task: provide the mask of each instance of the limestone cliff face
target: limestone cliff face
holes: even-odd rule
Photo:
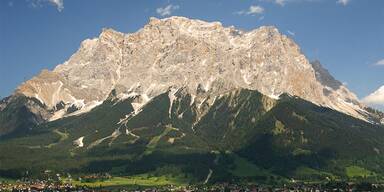
[[[62,117],[69,106],[74,106],[84,112],[101,103],[113,89],[119,97],[124,98],[132,94],[141,95],[146,101],[153,97],[165,92],[171,88],[185,88],[199,103],[209,96],[213,98],[236,88],[245,88],[259,91],[268,96],[277,99],[280,94],[285,93],[298,96],[319,105],[326,106],[365,120],[369,120],[369,114],[363,108],[354,94],[324,71],[320,64],[311,64],[301,52],[299,47],[293,40],[282,34],[274,27],[263,27],[247,32],[238,30],[233,27],[224,27],[218,22],[207,22],[180,17],[172,17],[164,19],[151,18],[148,24],[135,33],[129,34],[120,33],[110,29],[104,29],[98,38],[83,41],[78,51],[66,62],[58,66],[52,71],[45,71],[19,86],[16,92],[40,100],[50,110],[54,111],[50,120]],[[60,105],[68,106],[63,108],[58,109]]]

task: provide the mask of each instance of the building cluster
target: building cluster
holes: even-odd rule
[[[165,191],[184,192],[198,192],[202,191],[215,192],[315,192],[338,191],[344,192],[373,191],[384,191],[384,185],[382,184],[361,183],[357,184],[353,183],[339,182],[332,183],[314,184],[297,183],[289,185],[277,186],[253,185],[231,184],[225,183],[210,185],[200,185],[178,186],[169,185],[165,186],[148,187],[132,186],[100,187],[92,188],[85,186],[74,186],[69,183],[52,182],[41,180],[37,180],[25,182],[27,181],[12,183],[0,183],[0,192],[5,191],[27,191],[25,192],[34,191],[80,191],[84,192],[89,191],[118,191],[151,192],[161,192]]]
[[[38,181],[22,182],[8,183],[6,182],[0,183],[0,191],[21,191],[25,192],[34,191],[72,191],[85,190],[88,188],[84,187],[76,187],[68,183],[60,183],[48,182],[44,180],[36,180]]]
[[[361,183],[355,184],[357,183],[337,182],[329,182],[327,183],[318,183],[314,184],[302,183],[292,183],[288,185],[266,186],[268,185],[253,185],[231,184],[218,184],[210,186],[203,186],[193,187],[187,188],[187,191],[198,191],[231,192],[327,192],[331,191],[346,192],[374,191],[384,191],[384,184]]]
[[[104,181],[112,178],[112,176],[108,173],[97,173],[96,174],[86,175],[78,178],[82,182],[91,182]]]

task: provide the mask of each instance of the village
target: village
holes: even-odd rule
[[[224,192],[302,192],[315,192],[338,191],[346,192],[363,191],[384,191],[384,184],[375,184],[363,182],[355,183],[352,182],[336,181],[321,183],[309,183],[299,182],[279,185],[253,184],[226,183],[208,184],[180,185],[182,186],[172,185],[149,186],[129,185],[104,186],[101,184],[98,186],[89,186],[85,183],[107,181],[112,178],[112,176],[104,173],[105,174],[93,174],[80,177],[76,180],[84,181],[84,184],[78,182],[74,183],[71,178],[61,179],[60,175],[56,174],[54,178],[38,179],[33,179],[23,178],[14,182],[6,181],[0,181],[0,191],[79,191],[124,191],[147,192],[175,191],[180,192],[194,192],[201,191]]]

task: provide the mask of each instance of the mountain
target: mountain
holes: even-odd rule
[[[20,85],[13,94],[0,102],[0,151],[0,176],[16,177],[27,170],[37,175],[46,169],[77,174],[96,172],[131,175],[144,173],[159,174],[165,170],[183,175],[192,182],[200,182],[205,180],[222,181],[237,179],[296,178],[338,178],[353,177],[344,169],[355,169],[364,170],[360,176],[382,177],[382,159],[384,128],[379,124],[383,116],[361,104],[354,94],[329,74],[318,61],[309,62],[294,41],[282,34],[275,27],[263,27],[247,32],[230,27],[224,27],[218,22],[207,22],[180,17],[171,17],[164,19],[151,18],[149,23],[135,33],[126,34],[105,28],[98,38],[83,41],[78,51],[69,60],[50,71],[45,69],[38,75]],[[243,171],[251,167],[250,173]]]
[[[46,112],[38,111],[47,115],[42,116],[45,121],[52,121],[68,115],[68,109],[77,110],[74,114],[85,112],[102,103],[113,89],[122,97],[131,94],[143,95],[147,100],[164,92],[171,86],[179,88],[186,87],[191,94],[202,100],[208,95],[216,96],[235,88],[243,88],[257,90],[266,95],[275,98],[284,93],[295,95],[319,105],[328,107],[367,121],[371,121],[370,116],[359,102],[355,95],[344,86],[338,82],[317,62],[311,64],[301,52],[299,47],[291,39],[279,33],[275,27],[263,27],[247,32],[238,30],[233,27],[224,27],[218,22],[211,23],[179,17],[172,17],[160,20],[152,17],[150,22],[142,29],[135,33],[125,34],[109,29],[104,29],[98,38],[88,39],[82,42],[79,49],[69,60],[58,66],[53,71],[44,70],[37,76],[19,86],[14,94],[36,99],[45,106]]]

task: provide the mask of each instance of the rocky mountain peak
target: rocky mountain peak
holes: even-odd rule
[[[99,40],[104,43],[112,43],[110,42],[116,43],[120,43],[122,42],[125,35],[125,34],[114,30],[110,28],[103,28],[101,34],[99,36]]]
[[[264,26],[248,32],[238,30],[233,27],[224,27],[218,22],[209,22],[181,17],[171,17],[163,19],[151,18],[148,24],[135,33],[125,34],[109,29],[104,29],[98,38],[83,41],[78,51],[66,62],[58,66],[52,71],[46,71],[21,85],[17,91],[29,97],[37,98],[50,109],[62,102],[68,106],[76,104],[80,109],[89,109],[106,99],[112,90],[116,90],[116,95],[122,97],[132,94],[142,95],[149,99],[168,91],[169,87],[184,88],[195,97],[202,100],[208,96],[214,97],[238,88],[257,90],[264,94],[277,99],[281,93],[287,93],[298,96],[311,102],[338,110],[361,119],[365,119],[365,114],[356,98],[346,87],[332,88],[336,81],[322,68],[315,64],[311,64],[301,52],[299,47],[293,40],[282,34],[274,26]],[[332,81],[331,89],[326,85]]]

